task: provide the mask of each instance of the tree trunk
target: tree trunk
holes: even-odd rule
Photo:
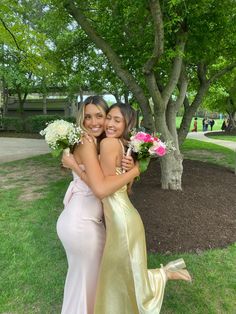
[[[164,141],[171,142],[176,150],[170,150],[165,156],[160,158],[161,170],[161,181],[162,189],[182,190],[182,185],[181,185],[183,169],[182,162],[183,159],[178,146],[178,141],[175,143],[176,138],[171,134],[170,130],[167,126],[166,121],[166,111],[158,111],[156,107],[155,112],[155,119],[157,130],[161,133],[161,137],[163,137]],[[175,114],[172,110],[168,110],[168,115],[169,123],[175,124],[174,118]]]
[[[79,103],[81,103],[83,102],[83,91],[81,88],[79,91],[79,98],[80,96],[79,100],[80,98]]]
[[[179,150],[178,133],[177,135],[176,124],[176,113],[175,103],[171,100],[170,100],[167,107],[166,114],[166,119],[168,128],[173,138],[173,143],[176,149]]]
[[[2,81],[3,95],[3,116],[5,116],[7,114],[8,110],[8,105],[9,95],[7,85],[5,80],[3,77]]]
[[[233,115],[233,121],[234,127],[236,130],[236,110]]]
[[[235,130],[236,128],[236,122],[234,118],[235,114],[235,112],[228,112],[229,116],[229,130]]]
[[[77,99],[76,105],[78,111],[80,107],[83,102],[83,91],[81,88],[79,91],[79,102],[78,99]]]
[[[200,85],[200,86],[198,91],[191,105],[188,104],[188,101],[187,96],[184,101],[185,107],[184,105],[185,109],[184,113],[178,133],[179,146],[181,146],[186,138],[189,131],[192,119],[195,113],[202,102],[204,97],[206,94],[210,86],[209,82],[205,82]]]
[[[155,131],[154,120],[153,116],[151,112],[142,112],[143,117],[143,121],[142,126],[148,131],[146,132],[153,133]],[[153,125],[153,127],[150,127],[150,125]],[[151,120],[151,124],[150,122]]]
[[[19,113],[22,118],[24,118],[24,101],[21,99],[19,102]]]
[[[162,157],[160,162],[161,166],[161,175],[162,173],[161,179],[161,183],[162,189],[178,190],[182,190],[182,185],[181,183],[182,179],[183,167],[182,163],[183,159],[181,154],[180,154],[178,150],[169,153]]]
[[[19,87],[18,86],[17,92],[19,104],[19,113],[22,118],[24,118],[24,106],[28,93],[25,92],[23,98],[22,97],[21,91]]]
[[[43,94],[43,114],[46,115],[47,115],[47,99],[46,94]]]
[[[24,103],[23,99],[22,99],[20,94],[18,94],[18,98],[19,104],[18,113],[19,111],[20,116],[23,116],[24,110]]]
[[[129,97],[129,92],[127,91],[125,92],[124,93],[124,97],[125,103],[129,104],[127,103],[129,103],[128,95]]]
[[[119,96],[118,92],[114,92],[116,93],[113,93],[113,97],[114,96],[117,103],[121,102],[120,96]]]
[[[77,103],[78,95],[74,95],[74,96],[71,102],[71,110],[70,114],[72,117],[76,117],[78,113],[78,107]]]

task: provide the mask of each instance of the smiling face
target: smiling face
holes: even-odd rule
[[[124,132],[125,128],[125,120],[119,108],[117,107],[112,108],[107,114],[105,124],[105,132],[107,137],[117,138],[121,138]]]
[[[103,132],[104,130],[104,126],[106,115],[104,110],[100,107],[96,105],[92,104],[87,104],[84,109],[84,119],[83,124],[86,129],[89,133],[95,137],[99,137]]]

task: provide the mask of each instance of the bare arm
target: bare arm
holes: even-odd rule
[[[137,165],[136,165],[129,171],[121,175],[117,176],[115,172],[114,160],[116,160],[115,151],[117,151],[117,145],[120,145],[116,139],[104,139],[101,144],[101,163],[104,159],[102,156],[109,155],[109,168],[110,170],[103,173],[99,162],[95,145],[85,140],[83,144],[79,146],[78,150],[75,151],[75,157],[78,152],[81,162],[85,165],[86,173],[82,173],[82,179],[87,181],[88,184],[93,191],[96,196],[101,199],[113,193],[132,180],[139,175],[139,169]]]
[[[83,171],[79,165],[80,162],[76,160],[74,155],[70,153],[68,154],[63,153],[61,161],[64,167],[73,170],[77,175],[81,176],[81,175]],[[121,162],[122,168],[124,171],[128,171],[132,169],[135,165],[134,160],[131,155],[124,155]],[[92,142],[90,138],[86,138],[90,141],[88,142]],[[88,178],[84,177],[86,183],[88,183],[86,179]]]
[[[67,155],[69,154],[63,154],[62,157],[62,163],[65,168],[68,168],[75,172],[78,176],[82,178],[83,176],[83,180],[87,185],[88,183],[88,179],[84,171],[79,165],[82,162],[79,162],[79,160],[75,158],[74,154],[69,153],[71,154]],[[79,155],[75,153],[76,157],[77,156]]]
[[[123,170],[128,171],[134,167],[134,164],[135,166],[134,160],[132,156],[128,156],[124,155],[121,162],[122,168]]]

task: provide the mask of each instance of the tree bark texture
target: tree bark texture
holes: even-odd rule
[[[46,94],[43,94],[43,114],[46,115],[47,115],[47,99]]]
[[[181,154],[180,154],[178,150],[171,152],[165,156],[161,158],[160,165],[161,163],[161,175],[162,173],[161,179],[161,183],[162,189],[178,190],[182,190],[182,177],[183,167],[182,163],[183,159]]]

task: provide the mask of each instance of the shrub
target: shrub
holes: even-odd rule
[[[1,119],[2,123],[2,127],[4,131],[15,131],[19,133],[20,132],[24,131],[24,122],[22,118],[20,117],[4,117]]]
[[[69,122],[75,122],[76,119],[73,117],[64,117],[57,115],[35,115],[37,116],[32,116],[28,117],[25,121],[25,130],[30,133],[38,133],[43,129],[46,127],[47,123],[57,119],[61,119],[65,120]]]

